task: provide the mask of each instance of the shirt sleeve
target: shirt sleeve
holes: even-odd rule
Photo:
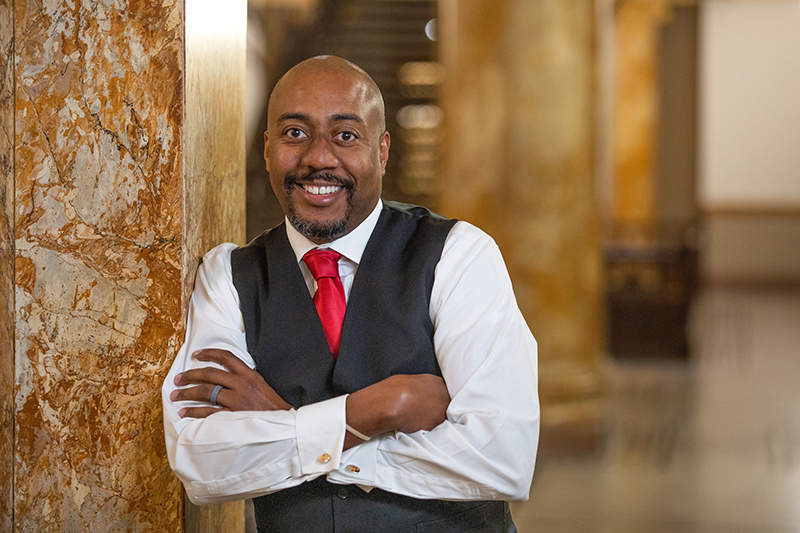
[[[222,244],[206,254],[200,266],[188,312],[186,338],[162,386],[166,446],[170,465],[181,480],[191,501],[201,505],[254,497],[293,486],[327,473],[339,467],[345,432],[345,396],[287,411],[241,412],[220,411],[204,419],[181,418],[178,413],[183,408],[199,402],[174,402],[168,397],[175,388],[174,379],[179,372],[210,364],[195,360],[191,354],[198,349],[216,348],[230,351],[253,369],[255,364],[246,347],[246,339],[237,292],[232,283],[230,257],[234,244]]]
[[[372,440],[344,452],[339,468],[328,474],[329,481],[372,486],[413,497],[455,500],[503,499],[526,501],[533,474],[539,435],[540,412],[537,388],[537,344],[518,308],[506,267],[494,241],[480,230],[465,222],[458,222],[449,235],[436,271],[430,307],[435,330],[434,339],[435,352],[451,398],[446,421],[432,430],[409,434],[397,433]]]

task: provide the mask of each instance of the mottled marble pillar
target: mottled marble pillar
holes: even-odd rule
[[[539,343],[543,442],[562,429],[577,428],[594,437],[601,417],[601,305],[600,252],[593,179],[593,74],[594,54],[592,2],[581,0],[557,0],[541,1],[441,0],[439,18],[440,58],[446,73],[441,96],[446,125],[444,162],[441,175],[443,191],[438,202],[439,212],[472,222],[492,234],[503,252],[521,309]]]
[[[9,1],[1,1],[0,6],[0,532],[12,531],[13,519],[14,375],[14,265],[13,248],[14,226],[13,206],[14,186],[14,120],[13,7]]]
[[[184,531],[184,499],[181,487],[168,465],[163,440],[160,385],[182,340],[186,302],[200,253],[220,240],[244,240],[244,118],[242,114],[245,24],[244,1],[217,3],[194,0],[187,3],[209,11],[196,23],[225,28],[227,40],[190,45],[190,10],[180,1],[93,0],[71,1],[17,0],[0,4],[3,82],[0,92],[0,192],[2,203],[0,261],[0,375],[3,407],[0,530],[17,532],[72,531]],[[218,64],[205,75],[194,58]],[[228,69],[224,88],[217,83],[222,68]],[[233,43],[226,55],[213,47]],[[229,22],[235,15],[241,19],[238,31]]]

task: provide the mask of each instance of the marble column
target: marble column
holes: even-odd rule
[[[1,418],[0,429],[0,531],[13,531],[13,513],[14,379],[14,262],[13,249],[14,227],[13,202],[14,188],[14,116],[13,7],[9,1],[2,1],[0,5],[0,414]]]
[[[0,375],[3,407],[0,527],[3,531],[184,531],[184,495],[168,465],[163,440],[160,385],[182,340],[185,309],[199,255],[215,242],[244,240],[244,73],[245,1],[227,3],[119,0],[67,1],[17,0],[0,4],[3,81],[0,91],[0,232],[0,251]],[[226,39],[198,42],[191,37],[204,32],[191,24],[222,27]],[[192,8],[206,11],[203,17],[191,17]],[[229,530],[241,529],[241,518]]]
[[[521,309],[539,343],[543,442],[576,430],[596,443],[602,411],[601,340],[601,275],[599,237],[593,179],[593,86],[594,54],[592,2],[581,0],[554,0],[542,1],[440,0],[439,25],[440,58],[446,74],[441,96],[445,120],[444,160],[441,173],[442,190],[437,207],[442,214],[470,221],[491,234],[503,252]]]
[[[646,242],[656,239],[656,189],[655,162],[659,106],[657,76],[659,33],[661,27],[671,16],[673,0],[616,0],[614,10],[615,64],[613,157],[614,164],[613,211],[614,238],[630,242]]]
[[[185,0],[185,58],[186,86],[184,131],[186,146],[184,154],[184,213],[182,266],[183,270],[183,310],[185,310],[194,284],[194,276],[201,256],[216,244],[227,241],[245,244],[246,192],[245,92],[247,0]],[[185,532],[192,533],[244,532],[244,505],[242,501],[198,508],[186,499]]]

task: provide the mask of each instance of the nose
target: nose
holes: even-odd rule
[[[306,149],[301,159],[301,164],[306,167],[315,170],[331,169],[337,167],[339,162],[337,157],[330,143],[327,139],[320,137],[313,137],[306,146]]]

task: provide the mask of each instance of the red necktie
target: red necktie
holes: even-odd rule
[[[317,283],[317,290],[314,296],[314,302],[324,330],[330,348],[334,358],[337,358],[340,344],[342,325],[346,308],[344,290],[339,276],[338,263],[341,254],[329,249],[312,249],[304,255],[303,259]]]

